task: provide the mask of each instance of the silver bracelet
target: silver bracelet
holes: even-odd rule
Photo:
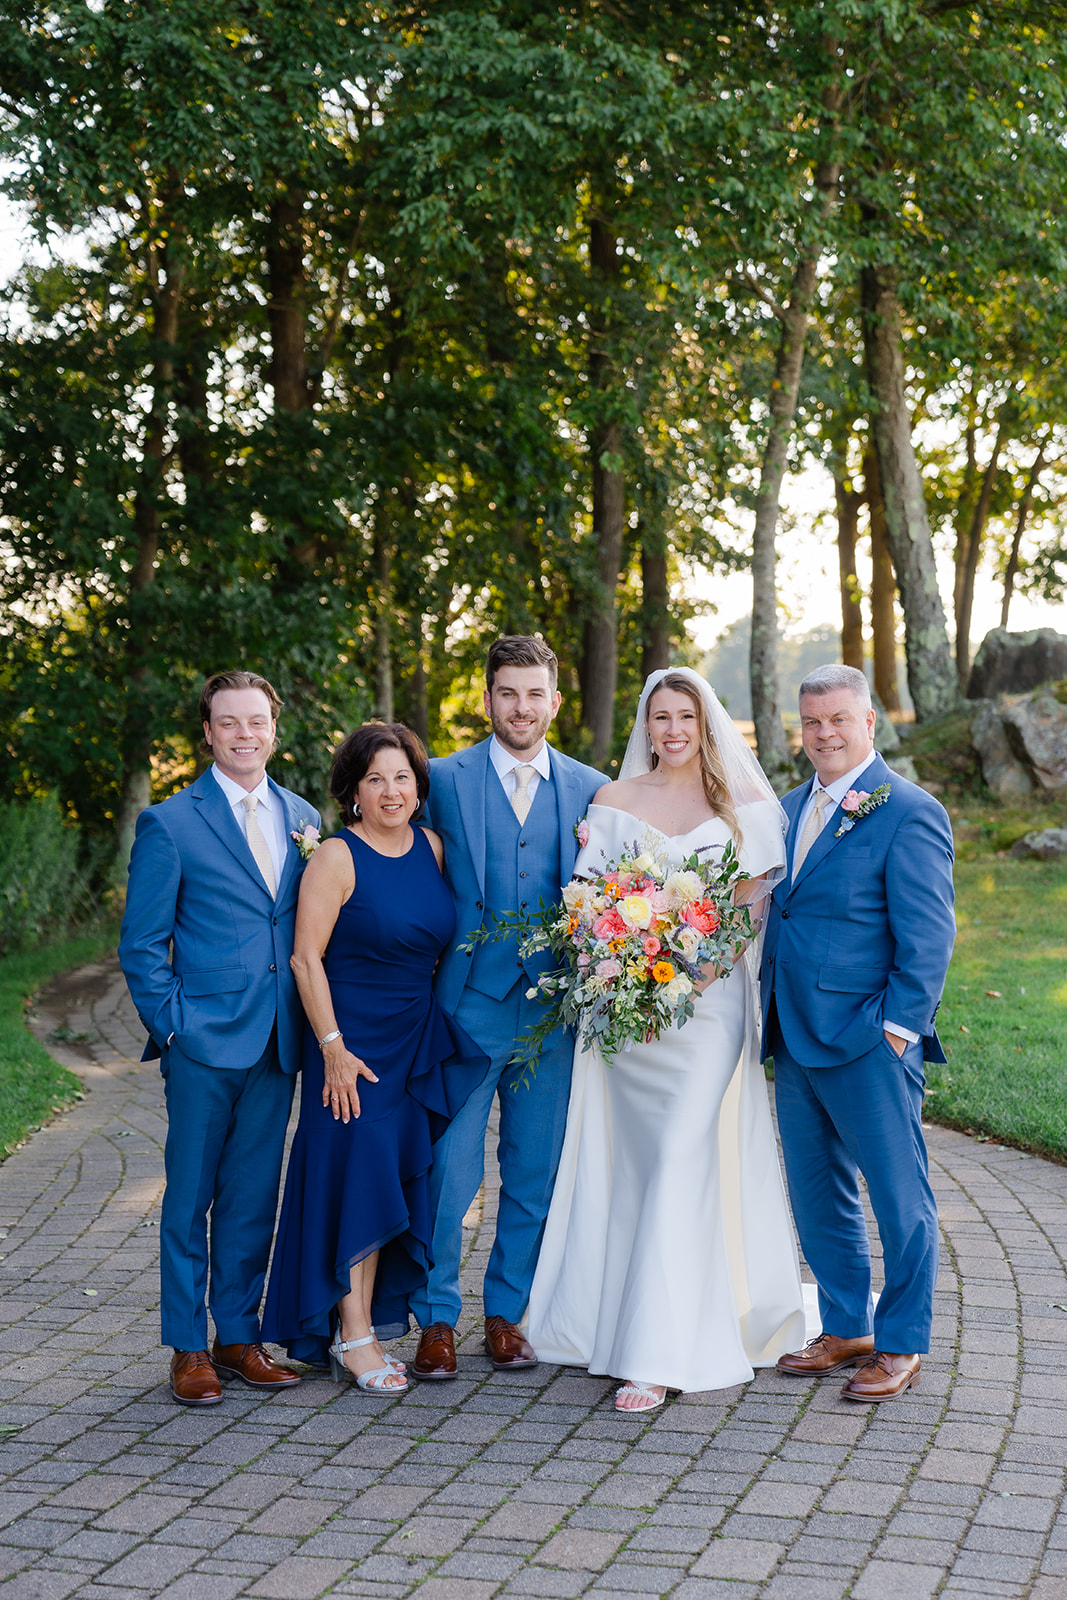
[[[320,1049],[332,1041],[342,1037],[342,1032],[336,1029],[323,1036],[319,1041]]]

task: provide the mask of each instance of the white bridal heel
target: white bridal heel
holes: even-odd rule
[[[406,1391],[409,1385],[403,1371],[387,1358],[387,1365],[362,1374],[355,1374],[348,1369],[343,1358],[346,1350],[373,1345],[376,1335],[372,1334],[356,1340],[344,1341],[339,1338],[329,1348],[331,1377],[335,1382],[354,1381],[361,1390],[374,1393],[400,1394]],[[387,1380],[397,1377],[405,1378],[402,1384],[387,1384]]]

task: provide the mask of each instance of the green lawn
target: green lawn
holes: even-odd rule
[[[29,999],[57,973],[97,959],[115,948],[116,930],[105,928],[0,959],[0,1161],[31,1132],[76,1099],[82,1093],[78,1079],[54,1061],[24,1026]]]
[[[929,1066],[926,1114],[929,1119],[1067,1162],[1067,865],[980,855],[956,864],[958,936],[937,1026],[949,1060],[945,1066]]]

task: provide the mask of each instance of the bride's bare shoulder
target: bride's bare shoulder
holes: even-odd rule
[[[644,787],[643,779],[639,777],[631,779],[611,782],[603,786],[593,797],[593,804],[616,810],[631,812],[634,804],[642,794]]]

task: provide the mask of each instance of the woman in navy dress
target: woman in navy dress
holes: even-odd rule
[[[346,826],[316,850],[302,877],[292,964],[307,1017],[299,1121],[291,1153],[263,1323],[263,1338],[285,1345],[292,1357],[324,1366],[374,1392],[398,1393],[408,1386],[402,1366],[390,1360],[377,1340],[408,1331],[407,1296],[427,1279],[432,1231],[427,1180],[432,1144],[484,1075],[487,1060],[435,1001],[430,987],[438,955],[456,931],[452,898],[441,875],[442,846],[436,834],[412,825],[429,791],[429,767],[421,742],[404,726],[369,723],[350,734],[335,754],[330,785]]]

